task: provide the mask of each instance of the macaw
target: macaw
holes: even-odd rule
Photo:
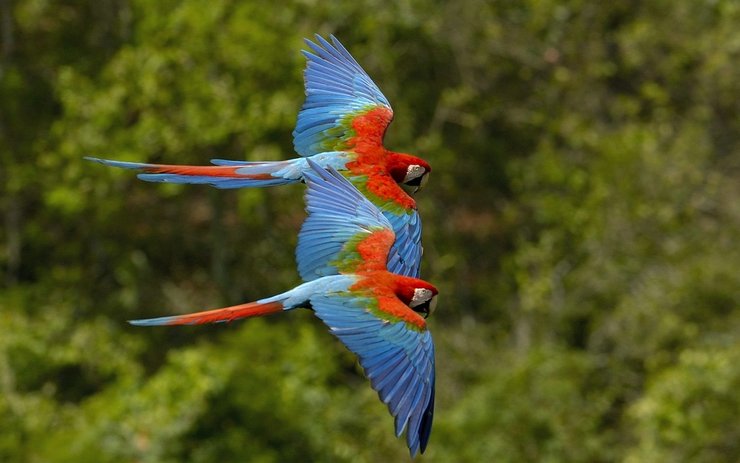
[[[387,270],[389,252],[395,239],[393,229],[386,217],[349,182],[333,168],[326,170],[308,159],[309,170],[303,173],[307,186],[305,197],[308,215],[299,234],[296,255],[299,272],[305,283],[283,293],[241,305],[189,314],[130,321],[133,325],[145,326],[166,325],[186,325],[222,322],[300,308],[311,309],[347,348],[357,355],[372,385],[395,419],[395,430],[397,438],[407,428],[406,441],[412,457],[426,449],[432,425],[435,389],[434,345],[425,320],[435,307],[438,291],[433,285],[422,280],[392,273]]]
[[[316,34],[317,43],[305,39],[312,52],[302,51],[307,58],[307,66],[304,74],[306,99],[298,115],[297,125],[293,133],[295,151],[303,157],[281,161],[235,161],[215,159],[210,166],[163,165],[85,158],[111,166],[140,170],[139,178],[146,181],[200,184],[209,184],[218,188],[264,187],[304,181],[309,159],[325,168],[331,167],[341,172],[375,205],[380,209],[393,226],[396,237],[388,264],[390,272],[419,278],[422,249],[421,242],[421,225],[415,201],[399,184],[413,194],[424,186],[431,171],[430,165],[422,159],[408,154],[389,151],[383,145],[383,138],[394,112],[385,96],[358,63],[334,36],[330,36],[331,43]]]

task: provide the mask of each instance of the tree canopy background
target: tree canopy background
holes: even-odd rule
[[[124,320],[206,309],[272,295],[299,282],[292,256],[303,216],[302,186],[233,191],[140,182],[132,173],[82,161],[84,155],[149,162],[205,164],[213,157],[254,160],[293,158],[291,132],[303,98],[301,38],[335,33],[384,91],[397,113],[385,141],[390,148],[426,157],[434,169],[428,188],[417,195],[424,224],[423,277],[441,288],[440,306],[430,322],[437,346],[438,380],[435,424],[428,450],[419,462],[736,462],[740,454],[740,201],[740,3],[731,0],[590,2],[580,0],[439,2],[431,0],[332,2],[312,1],[0,0],[0,460],[33,462],[402,461],[408,458],[404,442],[393,437],[391,420],[353,358],[310,313],[293,313],[219,326],[146,329],[129,326]]]

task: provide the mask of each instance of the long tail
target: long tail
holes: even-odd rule
[[[183,325],[195,325],[211,323],[228,322],[239,319],[248,317],[259,316],[279,312],[285,310],[283,303],[279,301],[272,301],[268,302],[254,302],[223,308],[181,315],[128,321],[130,324],[138,326]]]
[[[234,161],[214,160],[214,166],[165,165],[107,160],[93,157],[85,157],[85,159],[109,166],[142,171],[138,176],[141,180],[153,182],[167,182],[185,184],[208,184],[217,188],[265,187],[293,183],[301,181],[303,177],[303,168],[306,159],[300,158],[283,161],[250,162],[246,161]]]

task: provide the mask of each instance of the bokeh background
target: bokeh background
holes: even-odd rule
[[[356,361],[311,313],[293,313],[219,326],[146,329],[129,326],[124,320],[200,310],[244,302],[283,291],[299,282],[293,255],[297,232],[304,218],[301,186],[235,191],[140,182],[132,173],[82,161],[84,155],[149,162],[205,164],[213,157],[252,160],[293,158],[291,133],[303,96],[303,36],[335,33],[385,92],[397,115],[385,139],[390,148],[424,156],[435,168],[427,189],[417,195],[424,225],[423,277],[441,288],[441,302],[430,323],[437,345],[438,379],[435,425],[428,451],[418,462],[737,462],[740,455],[740,3],[732,0],[591,2],[579,0],[505,1],[364,0],[355,2],[186,0],[0,0],[0,462],[372,462],[409,460],[403,440],[393,437],[391,418],[365,380]]]

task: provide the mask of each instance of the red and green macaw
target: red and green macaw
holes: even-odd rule
[[[421,241],[421,225],[415,201],[399,184],[414,192],[424,186],[431,170],[430,165],[422,159],[412,155],[390,151],[383,146],[383,138],[394,112],[385,96],[358,63],[334,36],[330,36],[331,43],[317,35],[316,42],[305,40],[312,52],[302,51],[308,60],[305,75],[306,99],[299,113],[296,127],[293,133],[295,151],[303,157],[282,161],[244,161],[212,160],[213,166],[160,165],[86,158],[107,165],[143,171],[138,177],[145,181],[206,184],[221,188],[264,187],[304,181],[309,159],[324,168],[331,167],[340,172],[375,205],[379,208],[392,225],[396,236],[387,269],[401,275],[419,277],[422,250]]]
[[[300,308],[311,309],[343,344],[357,355],[372,385],[395,419],[395,430],[397,437],[406,429],[406,441],[412,457],[426,448],[431,430],[433,416],[435,384],[434,347],[425,319],[435,308],[438,291],[433,285],[422,280],[392,273],[387,270],[389,255],[396,238],[392,225],[381,212],[344,177],[331,167],[327,170],[308,159],[308,169],[302,174],[307,185],[306,208],[308,215],[299,234],[296,256],[299,271],[304,283],[284,293],[242,305],[182,315],[131,321],[133,325],[177,325],[222,322]]]

